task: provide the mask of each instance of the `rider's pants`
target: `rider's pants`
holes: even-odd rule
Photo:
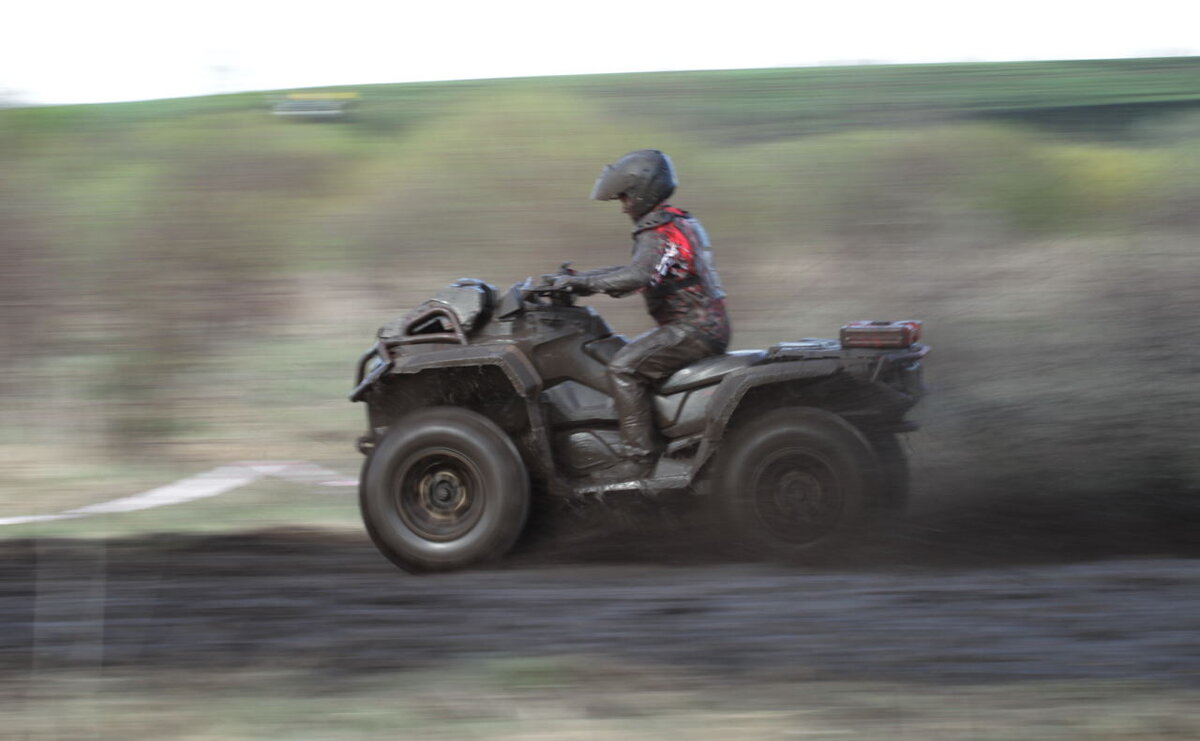
[[[649,385],[665,378],[684,366],[706,357],[724,352],[724,345],[689,325],[676,323],[664,325],[640,335],[618,352],[609,364],[608,370],[612,395],[620,421],[620,433],[627,457],[642,458],[650,456],[656,448],[653,417],[649,401]]]

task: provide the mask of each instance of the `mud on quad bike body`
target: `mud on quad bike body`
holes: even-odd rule
[[[929,348],[916,342],[915,323],[868,325],[867,341],[808,339],[722,354],[685,366],[661,382],[651,395],[655,422],[666,443],[646,479],[613,480],[620,433],[605,368],[625,343],[593,308],[576,305],[573,293],[528,279],[501,293],[482,281],[464,278],[380,330],[378,342],[360,357],[352,400],[367,403],[368,431],[358,442],[366,457],[360,483],[360,503],[366,528],[380,551],[409,571],[446,570],[501,556],[513,546],[524,527],[532,497],[609,497],[687,490],[703,494],[732,541],[764,554],[794,556],[846,545],[868,524],[884,519],[904,507],[906,466],[896,435],[916,428],[903,417],[922,396],[921,363]]]

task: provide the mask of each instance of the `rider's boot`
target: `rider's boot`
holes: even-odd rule
[[[620,423],[621,443],[617,445],[615,451],[622,460],[606,470],[607,474],[627,479],[645,478],[651,473],[656,456],[655,433],[652,414],[648,404],[648,394],[644,386],[634,378],[615,374],[611,379],[614,400]]]

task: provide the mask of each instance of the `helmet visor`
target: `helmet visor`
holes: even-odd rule
[[[590,198],[594,200],[606,201],[618,199],[625,189],[624,184],[624,179],[614,166],[610,164],[604,167],[596,181],[592,190]]]

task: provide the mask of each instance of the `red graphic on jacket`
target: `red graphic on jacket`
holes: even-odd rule
[[[648,284],[644,290],[649,312],[659,325],[675,322],[684,322],[702,331],[716,341],[727,343],[730,336],[730,327],[725,308],[724,295],[707,250],[707,241],[698,222],[686,212],[673,206],[665,206],[660,210],[674,217],[667,222],[647,230],[657,239],[658,258]]]
[[[645,215],[634,225],[632,259],[628,265],[603,268],[582,274],[588,290],[619,296],[641,291],[646,302],[648,312],[659,325],[680,324],[700,331],[720,352],[728,342],[731,332],[724,302],[724,293],[713,263],[707,236],[699,222],[685,211],[671,206],[662,206]]]

